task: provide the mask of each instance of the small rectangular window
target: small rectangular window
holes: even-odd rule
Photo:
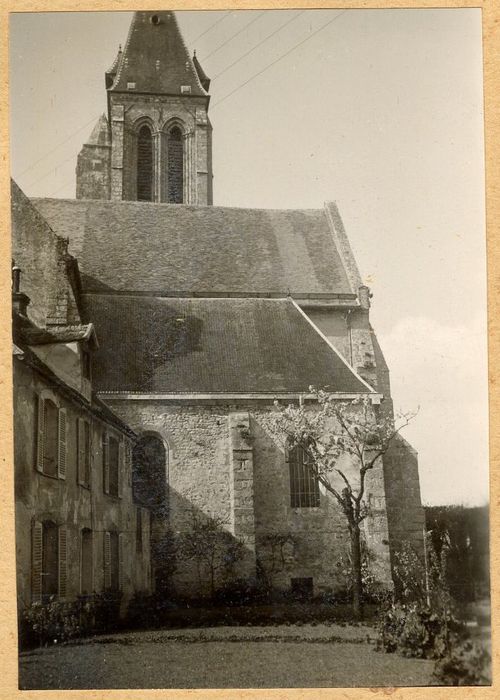
[[[313,577],[304,577],[302,578],[291,578],[291,590],[293,597],[297,599],[302,601],[309,600],[313,597]]]
[[[190,94],[191,92],[191,86],[189,85],[181,85],[181,94]]]
[[[135,89],[136,87],[136,83],[134,82],[127,82],[127,89]]]
[[[87,351],[82,351],[82,374],[84,379],[91,380],[91,354]]]

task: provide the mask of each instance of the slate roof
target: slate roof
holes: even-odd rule
[[[95,389],[100,392],[177,393],[260,393],[307,392],[311,384],[344,393],[366,393],[370,390],[323,338],[290,299],[187,299],[111,294],[86,294],[83,299],[85,311],[93,321],[98,335],[107,340],[93,355],[93,380]]]
[[[281,296],[307,294],[355,294],[359,290],[351,288],[343,261],[347,256],[337,248],[326,210],[274,210],[210,207],[118,201],[33,199],[33,204],[57,234],[69,238],[69,252],[78,259],[84,289],[189,293],[276,293]]]
[[[115,79],[108,89],[113,92],[132,92],[128,87],[128,83],[135,83],[134,92],[181,95],[181,86],[191,86],[191,95],[207,96],[180,32],[174,13],[170,11],[154,12],[135,12],[123,52],[107,73],[107,79]]]

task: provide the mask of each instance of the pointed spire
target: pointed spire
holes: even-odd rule
[[[198,59],[196,55],[196,50],[194,50],[193,57],[193,63],[202,86],[207,93],[210,85],[210,80],[203,70]]]
[[[117,55],[112,65],[109,70],[105,74],[105,82],[107,90],[112,86],[115,79],[116,74],[119,70],[122,58],[122,46],[120,43]]]
[[[124,49],[106,75],[107,87],[112,92],[128,92],[132,91],[157,94],[189,94],[203,96],[207,94],[200,75],[190,56],[179,29],[175,15],[172,11],[135,12]]]

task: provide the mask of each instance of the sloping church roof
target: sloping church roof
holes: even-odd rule
[[[180,32],[174,12],[170,11],[150,12],[135,12],[123,52],[119,54],[112,67],[107,73],[107,82],[113,80],[108,89],[112,91],[129,92],[133,83],[133,92],[163,94],[181,94],[181,86],[190,86],[192,95],[207,96]]]
[[[93,356],[93,383],[98,392],[165,393],[253,393],[308,392],[310,385],[329,387],[339,393],[366,393],[371,390],[324,339],[291,299],[198,299],[160,298],[114,294],[85,294],[84,307],[89,318],[93,319],[98,337],[106,339]]]
[[[186,293],[204,295],[216,293],[318,295],[355,295],[361,282],[336,208],[332,203],[320,210],[279,210],[245,209],[210,206],[204,207],[119,201],[32,199],[33,204],[57,234],[69,238],[69,251],[78,259],[84,289]]]

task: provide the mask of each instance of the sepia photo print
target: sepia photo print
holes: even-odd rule
[[[10,122],[16,575],[20,689],[213,688],[317,688],[491,685],[486,279],[481,9],[183,10],[127,12],[22,12],[10,14]]]

